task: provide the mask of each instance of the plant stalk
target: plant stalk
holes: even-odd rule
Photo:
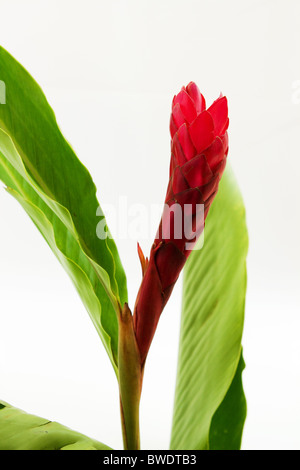
[[[142,371],[140,355],[136,340],[131,312],[127,304],[125,304],[122,311],[119,316],[119,358],[118,362],[119,366],[119,380],[120,402],[120,408],[123,438],[124,450],[140,450],[139,416],[139,408],[142,385],[142,379],[143,375]]]

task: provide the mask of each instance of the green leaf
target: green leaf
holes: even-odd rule
[[[74,431],[58,423],[47,420],[24,412],[0,400],[0,450],[107,450],[111,448],[84,435]]]
[[[209,437],[209,450],[239,450],[241,446],[241,439],[247,410],[245,397],[242,384],[242,372],[245,367],[245,364],[241,353],[239,364],[235,376],[225,397],[221,404],[215,413],[212,420]]]
[[[54,114],[40,88],[22,66],[0,47],[0,78],[6,85],[6,105],[0,105],[0,178],[8,188],[9,193],[15,197],[27,212],[71,278],[88,311],[117,373],[118,333],[117,314],[120,308],[127,300],[126,277],[114,242],[107,228],[109,236],[105,239],[98,238],[96,232],[97,224],[101,221],[106,223],[96,198],[96,189],[91,177],[62,135],[57,125]]]
[[[219,436],[220,426],[231,431],[226,440],[228,448],[234,447],[238,439],[234,425],[235,420],[241,436],[244,415],[240,413],[240,420],[228,413],[228,403],[231,399],[242,400],[242,394],[239,398],[228,390],[232,384],[236,392],[234,377],[240,373],[238,367],[241,355],[241,344],[243,328],[246,285],[246,260],[248,241],[244,205],[231,170],[227,167],[220,184],[219,192],[211,208],[206,221],[204,246],[200,251],[195,250],[188,259],[184,272],[183,301],[177,378],[171,441],[171,449],[202,450],[217,447],[219,442],[215,430]],[[238,393],[243,394],[241,386]],[[227,425],[223,424],[226,417]],[[231,402],[230,407],[234,408]]]

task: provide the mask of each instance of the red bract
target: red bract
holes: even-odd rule
[[[229,122],[228,115],[227,99],[221,95],[206,111],[205,100],[195,83],[191,82],[174,97],[172,105],[172,112],[170,120],[171,148],[170,177],[165,202],[165,206],[159,228],[151,250],[149,262],[142,254],[139,247],[139,253],[143,269],[143,278],[136,301],[134,312],[134,324],[137,342],[139,347],[142,363],[145,361],[160,315],[170,296],[176,281],[194,244],[203,230],[206,216],[218,189],[219,182],[225,168],[228,149],[228,141],[227,130]],[[184,224],[188,217],[191,222],[188,234]],[[204,218],[198,218],[202,206]]]

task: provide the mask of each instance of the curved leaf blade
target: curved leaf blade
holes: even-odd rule
[[[240,450],[241,444],[242,434],[247,411],[246,400],[242,384],[242,372],[245,367],[245,365],[242,354],[241,355],[236,374],[224,399],[212,418],[211,426],[209,436],[209,450]]]
[[[26,413],[0,400],[0,450],[107,450],[111,448],[97,441],[57,423]]]
[[[202,250],[193,252],[187,262],[184,273],[183,300],[177,377],[171,443],[171,449],[210,449],[210,430],[213,417],[223,401],[235,376],[240,358],[246,288],[246,259],[248,244],[244,205],[230,168],[226,169],[220,184],[219,192],[208,214],[205,231],[205,242]]]
[[[18,173],[5,157],[1,150],[11,157],[19,157],[9,137],[0,129],[0,174],[2,178],[9,186],[7,190],[22,206],[35,224],[62,265],[72,280],[82,300],[88,311],[96,329],[102,340],[116,371],[117,363],[114,352],[117,348],[116,339],[118,335],[118,331],[115,325],[115,313],[112,308],[112,303],[108,298],[102,284],[99,280],[101,275],[102,280],[108,277],[105,270],[98,275],[91,262],[84,254],[79,244],[75,233],[71,233],[57,215],[50,208],[39,195],[38,189],[27,174],[19,161],[20,168]],[[102,308],[105,308],[106,316],[102,317]],[[50,202],[54,207],[54,201]]]
[[[117,362],[118,328],[116,314],[120,305],[127,301],[126,277],[114,242],[110,236],[103,240],[97,237],[96,228],[100,218],[104,218],[96,198],[96,188],[87,170],[78,159],[58,128],[53,112],[38,85],[19,63],[12,58],[4,49],[0,47],[0,75],[6,86],[6,104],[0,107],[0,179],[14,191],[9,191],[20,201],[25,201],[31,208],[36,207],[42,212],[52,227],[56,247],[54,251],[57,256],[56,248],[75,265],[79,268],[78,273],[84,272],[89,280],[89,288],[84,291],[79,288],[74,269],[67,269],[85,305],[89,304],[89,297],[97,296],[99,305],[97,309],[89,312],[104,343],[114,367],[117,371]],[[38,220],[41,216],[40,211],[37,217],[30,215],[48,242],[53,249],[53,243],[49,241],[49,226],[46,232],[40,229]]]

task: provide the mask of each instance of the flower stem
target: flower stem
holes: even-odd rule
[[[142,370],[140,356],[133,327],[132,314],[127,304],[125,304],[119,318],[119,380],[120,402],[121,421],[122,425],[123,441],[125,450],[140,450],[139,418],[139,408],[142,383]]]

